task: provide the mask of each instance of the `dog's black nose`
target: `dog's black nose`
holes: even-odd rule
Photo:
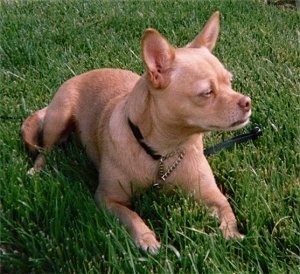
[[[243,111],[248,112],[251,108],[251,98],[247,96],[243,96],[239,101],[238,104],[242,109]]]

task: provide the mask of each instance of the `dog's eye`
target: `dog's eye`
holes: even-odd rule
[[[206,91],[201,94],[201,95],[205,97],[209,97],[213,94],[213,90],[212,89],[207,91]]]

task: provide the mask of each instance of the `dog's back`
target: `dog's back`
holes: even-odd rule
[[[98,154],[94,136],[96,136],[97,125],[102,111],[111,99],[120,95],[131,91],[138,80],[140,76],[130,71],[118,69],[97,69],[74,77],[67,81],[61,86],[50,104],[46,107],[33,113],[24,122],[21,129],[24,142],[32,153],[36,153],[41,147],[47,151],[51,149],[53,145],[64,141],[72,130],[76,129],[84,146],[85,146],[89,155],[95,164],[98,164]],[[41,162],[37,161],[42,167],[44,164],[44,159]]]

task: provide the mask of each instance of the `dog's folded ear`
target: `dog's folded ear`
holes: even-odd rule
[[[220,29],[220,25],[219,12],[217,11],[213,13],[205,25],[201,32],[197,35],[193,41],[189,43],[186,47],[197,48],[198,48],[202,46],[208,48],[211,52],[215,46],[216,42],[217,41]]]
[[[157,31],[153,29],[147,29],[144,33],[142,41],[142,55],[146,66],[149,79],[154,88],[158,89],[162,89],[168,86],[170,79],[171,66],[175,57],[175,49],[170,44],[165,37],[164,37]]]

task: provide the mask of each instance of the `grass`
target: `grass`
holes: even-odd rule
[[[299,271],[300,261],[299,240],[300,236],[299,129],[300,52],[299,47],[299,12],[264,4],[265,1],[176,1],[96,1],[69,0],[65,1],[2,1],[0,9],[1,35],[0,47],[1,75],[0,116],[1,244],[1,273],[295,273]],[[49,102],[61,83],[72,76],[97,67],[121,67],[142,73],[143,65],[140,59],[140,37],[145,28],[154,27],[166,35],[171,42],[177,45],[184,45],[194,37],[210,14],[219,9],[222,15],[221,35],[215,53],[235,75],[234,88],[250,95],[253,101],[253,116],[251,125],[260,124],[265,132],[259,140],[219,153],[209,158],[221,190],[227,194],[237,216],[240,230],[247,235],[244,241],[225,241],[220,234],[217,221],[209,215],[207,211],[179,192],[170,197],[161,192],[146,191],[134,200],[134,206],[160,238],[162,245],[160,253],[154,257],[135,248],[125,229],[110,215],[97,209],[93,200],[93,192],[97,184],[97,174],[86,157],[82,148],[74,141],[65,148],[59,148],[49,155],[47,168],[38,175],[30,177],[25,174],[33,162],[27,154],[20,139],[20,124],[31,111],[42,108]],[[206,140],[207,146],[246,130],[233,133],[211,133]]]

